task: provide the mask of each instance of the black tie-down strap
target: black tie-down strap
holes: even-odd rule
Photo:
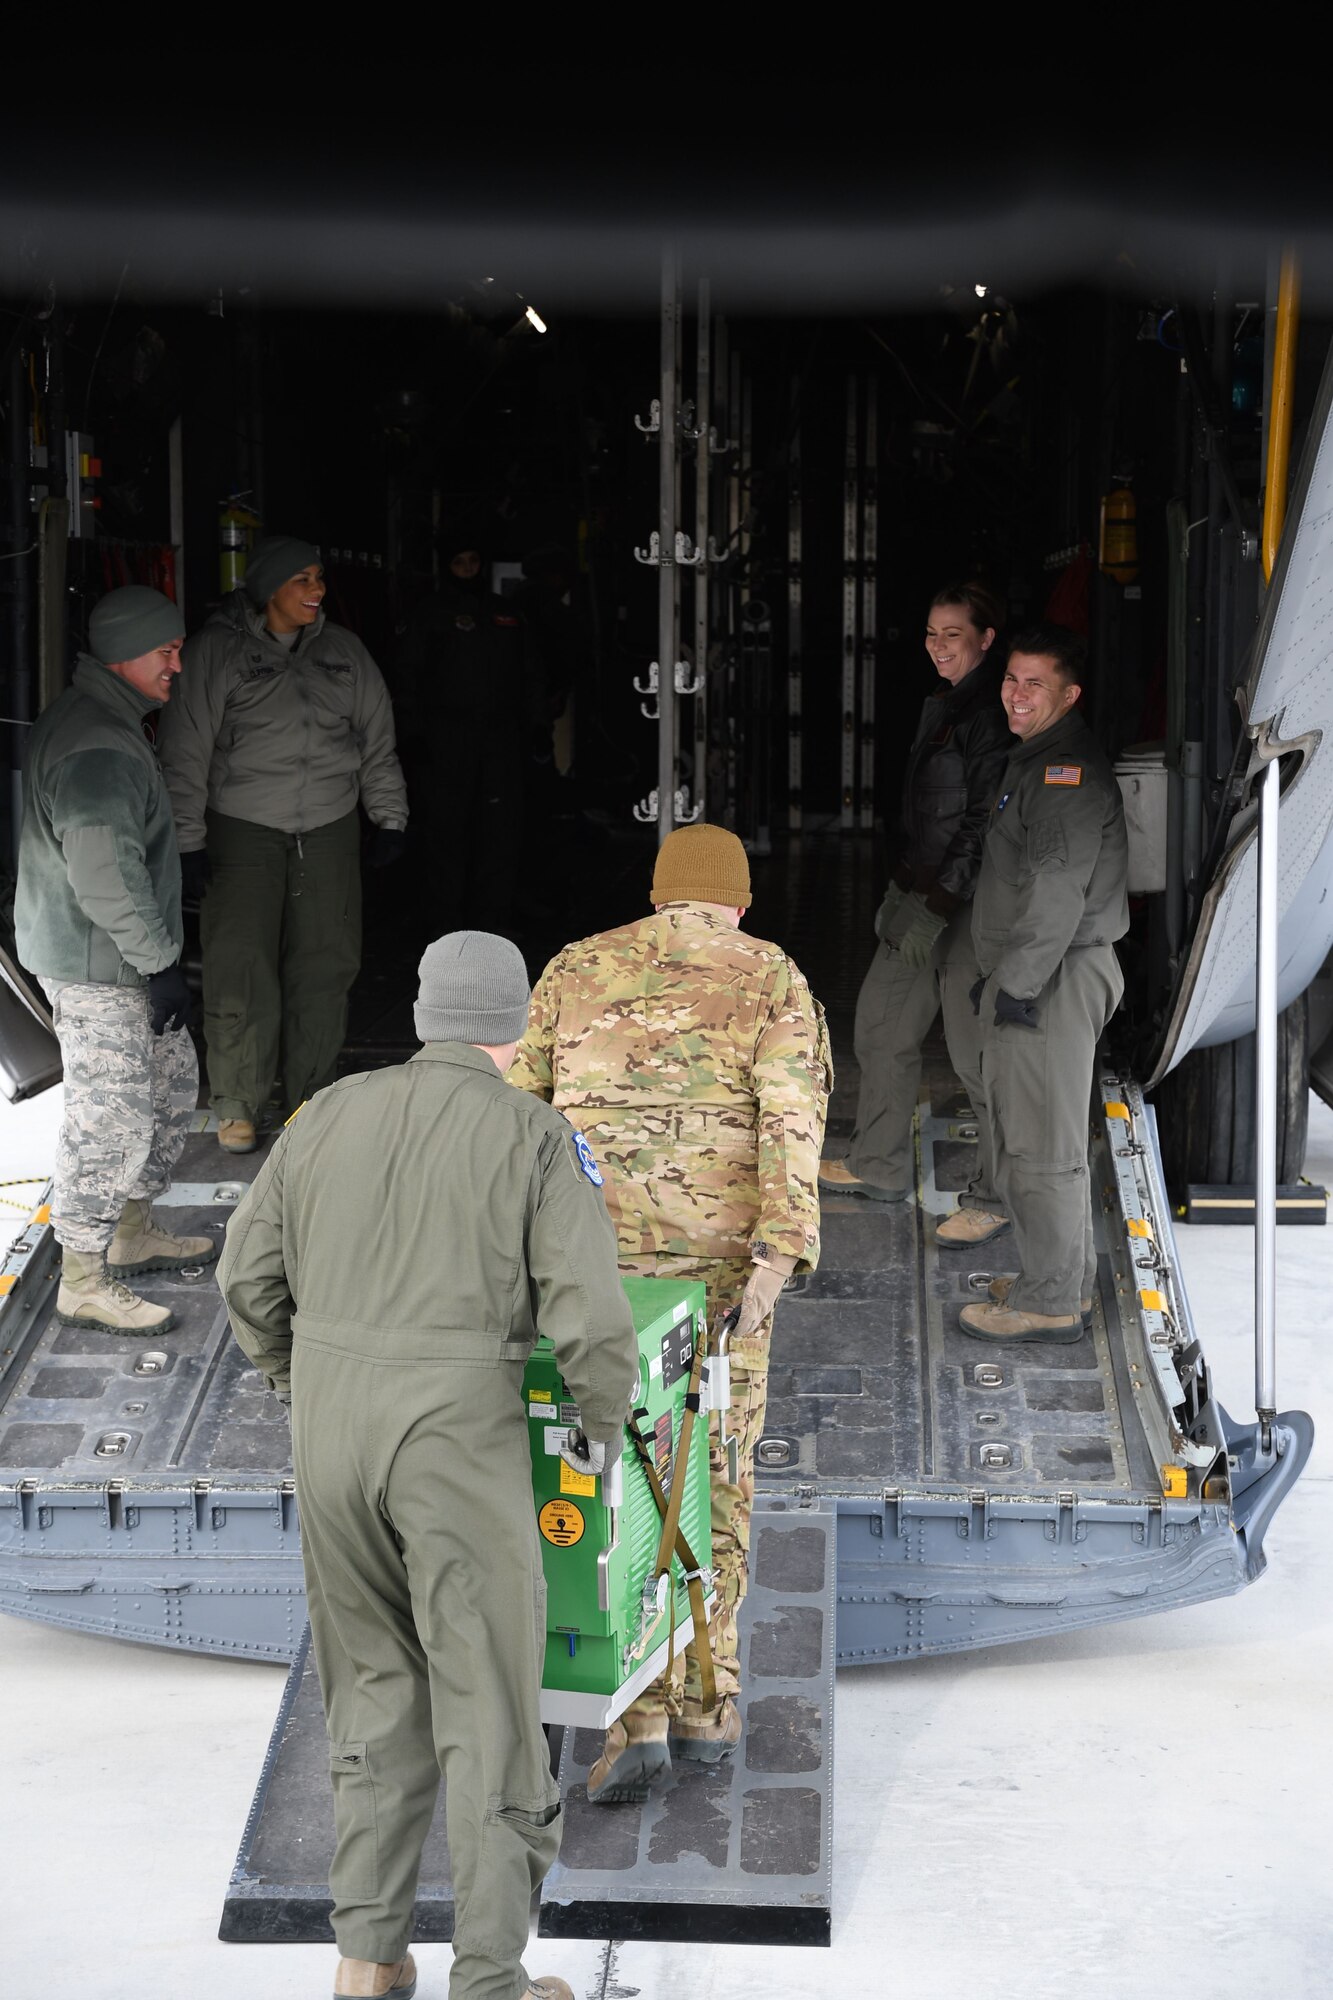
[[[670,1498],[665,1492],[651,1451],[639,1425],[647,1415],[646,1407],[635,1408],[626,1423],[662,1520],[662,1529],[654,1571],[654,1586],[666,1577],[668,1590],[668,1651],[664,1677],[670,1679],[674,1663],[675,1614],[670,1572],[673,1554],[681,1563],[693,1620],[695,1649],[699,1667],[703,1710],[711,1715],[717,1707],[716,1684],[706,1618],[703,1573],[679,1525],[694,1425],[700,1409],[700,1386],[707,1334],[697,1333],[692,1368],[672,1471]]]

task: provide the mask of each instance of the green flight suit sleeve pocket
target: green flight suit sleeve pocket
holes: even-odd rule
[[[378,1833],[375,1785],[365,1742],[330,1742],[329,1757],[338,1844],[339,1876],[338,1893],[341,1898],[375,1899],[379,1894]]]
[[[1041,818],[1032,825],[1029,835],[1029,848],[1031,864],[1034,870],[1057,869],[1065,866],[1067,859],[1067,845],[1064,827],[1060,820],[1053,818]]]

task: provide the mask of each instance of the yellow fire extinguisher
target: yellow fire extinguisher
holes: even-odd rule
[[[1122,585],[1132,583],[1138,576],[1136,501],[1131,488],[1122,482],[1106,493],[1101,501],[1099,565],[1103,573]]]
[[[223,594],[239,588],[244,577],[248,554],[253,544],[255,532],[261,524],[258,515],[241,504],[244,495],[233,495],[223,506],[219,517],[220,553],[220,584]]]

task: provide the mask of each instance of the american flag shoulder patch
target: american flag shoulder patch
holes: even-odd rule
[[[1081,785],[1082,767],[1078,765],[1051,765],[1046,767],[1044,781],[1046,785],[1075,786]]]

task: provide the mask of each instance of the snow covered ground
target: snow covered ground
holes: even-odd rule
[[[1280,1402],[1309,1409],[1321,1428],[1312,1463],[1269,1534],[1270,1573],[1242,1597],[1100,1631],[963,1658],[844,1672],[838,1680],[834,1945],[829,1952],[677,1945],[533,1944],[529,1970],[564,1974],[581,2000],[771,2000],[817,1992],[924,2000],[1159,2000],[1163,1992],[1238,1994],[1254,1985],[1284,2000],[1323,2000],[1333,1986],[1333,1484],[1333,1230],[1280,1230]],[[224,1946],[215,1941],[221,1902],[283,1683],[282,1670],[132,1648],[0,1617],[0,1711],[4,1717],[5,1992],[115,2000],[280,2000],[332,1990],[333,1948]],[[1238,1414],[1252,1407],[1251,1235],[1238,1228],[1180,1232],[1189,1293],[1223,1400]],[[55,1091],[28,1107],[0,1107],[0,1179],[50,1167],[59,1099]],[[1333,1185],[1333,1113],[1313,1102],[1309,1178]],[[420,2000],[447,1993],[449,1950],[422,1948]]]

